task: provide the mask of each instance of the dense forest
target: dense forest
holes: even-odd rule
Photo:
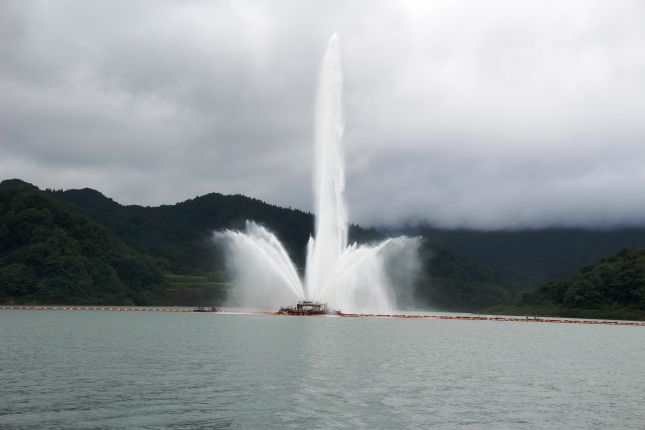
[[[35,187],[17,179],[2,182],[0,188],[12,191],[1,196],[7,216],[14,213],[9,210],[10,195],[28,194],[53,204],[55,198],[58,209],[74,215],[77,220],[91,220],[119,239],[121,246],[127,247],[129,255],[135,252],[157,273],[163,273],[161,286],[152,292],[155,303],[183,305],[220,303],[224,298],[228,287],[223,251],[212,241],[212,232],[228,228],[242,228],[246,219],[252,219],[263,224],[276,233],[297,265],[303,269],[306,243],[314,227],[313,215],[301,211],[277,207],[240,195],[227,196],[213,193],[175,204],[156,207],[124,206],[92,189],[40,191]],[[411,307],[430,307],[455,310],[465,310],[501,303],[513,295],[511,285],[479,263],[471,263],[428,241],[423,241],[420,250],[423,263],[411,298],[407,291],[400,304]],[[383,235],[375,229],[366,229],[353,225],[350,229],[350,240],[363,243],[383,239]],[[44,295],[15,297],[13,290],[4,290],[3,302],[30,301],[36,303],[52,302],[50,297]],[[71,290],[69,295],[63,297],[59,292],[56,300],[71,303],[89,303],[88,298]],[[36,272],[48,255],[43,253],[39,259],[31,259],[31,267]],[[141,302],[123,296],[113,303]],[[74,285],[75,277],[72,270],[65,283]],[[6,251],[21,245],[16,242],[9,242]],[[14,277],[12,282],[21,283],[20,277]],[[92,242],[92,236],[82,239]]]
[[[89,216],[107,226],[125,241],[145,253],[155,257],[162,268],[176,274],[210,277],[214,289],[226,278],[223,273],[224,261],[223,251],[212,243],[211,236],[213,231],[229,228],[241,229],[248,218],[267,226],[281,239],[295,264],[303,270],[305,255],[306,243],[314,228],[314,215],[296,210],[282,208],[240,195],[228,196],[212,193],[172,205],[155,207],[123,206],[92,189],[82,190],[48,191],[57,198],[74,206]],[[471,263],[426,239],[421,244],[422,269],[416,282],[414,297],[401,297],[399,303],[407,307],[431,307],[452,310],[470,310],[503,302],[512,297],[517,286],[478,263]],[[353,224],[350,228],[350,241],[364,243],[384,239],[384,235],[375,229],[366,229]],[[219,298],[216,290],[210,294]],[[182,279],[173,276],[171,280]]]
[[[71,299],[74,303],[93,304],[144,304],[163,303],[165,299],[165,288],[162,274],[153,261],[125,244],[107,229],[67,206],[33,188],[25,187],[10,189],[6,185],[0,191],[0,303],[46,303],[67,304]]]
[[[41,190],[21,180],[8,180],[0,183],[0,302],[9,303],[158,303],[182,305],[213,304],[222,302],[230,285],[226,276],[224,252],[213,242],[213,232],[228,228],[241,229],[247,219],[255,220],[276,233],[299,268],[303,269],[306,243],[314,227],[313,215],[301,211],[277,207],[242,195],[207,194],[172,205],[153,207],[122,205],[92,189],[68,190]],[[575,229],[481,232],[418,227],[387,231],[353,225],[350,229],[350,240],[364,243],[382,239],[386,233],[405,233],[422,237],[420,252],[421,268],[416,279],[412,297],[407,292],[403,304],[407,306],[451,310],[473,310],[510,302],[533,287],[554,278],[570,276],[582,267],[629,246],[645,246],[645,229],[625,229],[601,231]]]
[[[645,228],[586,229],[582,228],[555,228],[487,231],[465,230],[448,230],[422,226],[418,226],[396,230],[407,234],[421,235],[439,246],[447,249],[465,259],[483,264],[513,283],[521,289],[529,289],[540,285],[552,279],[573,276],[581,268],[628,247],[645,247]]]
[[[425,240],[420,249],[420,256],[422,268],[422,276],[416,288],[417,297],[426,307],[442,310],[465,311],[472,310],[510,300],[515,296],[518,286],[481,264],[465,260],[445,249],[433,245],[429,240]]]
[[[603,259],[598,263],[582,268],[578,275],[565,279],[552,280],[532,291],[522,294],[520,298],[507,305],[487,309],[486,312],[534,315],[547,315],[571,317],[609,318],[622,319],[638,319],[645,320],[645,249],[641,248],[623,249],[613,257]]]

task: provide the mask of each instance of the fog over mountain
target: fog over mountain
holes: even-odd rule
[[[604,226],[645,224],[645,5],[642,1],[556,0],[529,3],[508,1],[330,1],[326,2],[278,1],[58,1],[4,0],[0,4],[0,179],[18,177],[42,187],[69,188],[92,187],[123,203],[161,204],[172,203],[212,191],[244,194],[277,204],[312,210],[311,175],[313,108],[318,69],[328,36],[337,30],[341,37],[345,77],[347,194],[352,222],[386,224],[420,221],[446,227],[499,228],[554,226]]]

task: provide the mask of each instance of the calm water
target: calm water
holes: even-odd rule
[[[625,327],[493,322],[250,316],[203,314],[177,314],[64,311],[0,311],[0,429],[61,428],[414,428],[471,429],[645,429],[645,328]]]

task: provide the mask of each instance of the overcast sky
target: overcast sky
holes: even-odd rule
[[[241,193],[280,205],[312,210],[311,173],[313,106],[318,70],[328,37],[339,31],[345,76],[347,196],[351,221],[372,225],[424,221],[447,227],[501,228],[534,226],[645,224],[645,1],[576,0],[504,1],[264,1],[0,1],[0,178],[21,178],[44,188],[94,188],[122,203],[170,204],[210,192]]]

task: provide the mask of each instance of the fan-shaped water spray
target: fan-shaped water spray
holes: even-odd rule
[[[344,124],[342,105],[343,77],[341,67],[339,38],[335,33],[330,39],[322,64],[317,97],[315,121],[314,186],[316,223],[314,237],[310,237],[307,247],[306,271],[304,285],[283,246],[271,232],[248,220],[244,232],[228,230],[216,234],[217,239],[227,244],[227,263],[235,285],[233,292],[236,304],[250,307],[275,309],[279,305],[305,299],[314,301],[327,302],[331,307],[348,312],[391,312],[396,302],[384,264],[394,256],[418,247],[418,239],[402,237],[387,240],[375,245],[348,245],[348,221],[344,195],[345,182],[342,143]]]

